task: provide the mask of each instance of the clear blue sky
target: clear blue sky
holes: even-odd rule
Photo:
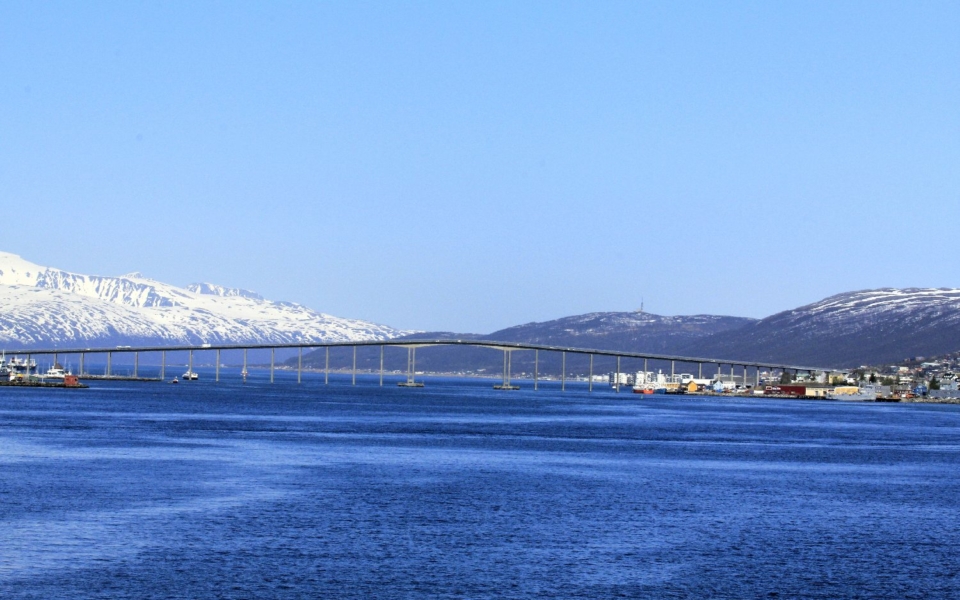
[[[717,313],[761,317],[851,289],[891,286],[960,286],[960,2],[261,2],[6,2],[0,20],[0,248],[40,263],[85,273],[118,274],[134,270],[173,284],[206,281],[253,289],[270,298],[299,302],[325,312],[409,328],[485,332],[515,324],[593,311],[645,308],[661,314]]]

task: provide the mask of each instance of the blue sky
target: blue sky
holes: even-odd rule
[[[135,270],[174,284],[206,281],[253,289],[270,298],[295,301],[329,313],[417,329],[487,332],[510,325],[593,311],[645,308],[661,314],[717,313],[761,317],[844,291],[887,286],[960,286],[957,234],[960,206],[960,3],[952,2],[38,2],[5,2],[0,22],[0,201],[4,209],[0,248],[40,263],[85,273],[118,274]]]

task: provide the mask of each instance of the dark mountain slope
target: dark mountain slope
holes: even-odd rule
[[[917,288],[903,289],[886,288],[840,294],[806,306],[776,314],[733,331],[720,332],[704,338],[690,341],[679,349],[679,353],[703,356],[796,363],[817,366],[853,367],[861,365],[898,361],[911,356],[942,354],[960,349],[960,290],[943,288]]]
[[[675,353],[686,344],[714,333],[732,330],[753,323],[753,319],[734,317],[703,315],[670,317],[638,312],[604,312],[568,317],[540,323],[530,323],[501,330],[487,335],[428,332],[406,336],[407,339],[469,339],[528,343],[557,346],[659,353]],[[493,348],[443,347],[439,348],[422,348],[417,351],[417,369],[432,372],[466,372],[497,373],[502,369],[502,352]],[[534,354],[529,352],[514,352],[512,363],[514,373],[533,372]],[[559,375],[561,363],[560,355],[545,352],[540,355],[540,373]],[[358,352],[358,367],[362,369],[379,369],[379,350],[361,348]],[[404,369],[406,364],[406,350],[391,348],[386,351],[385,362],[387,370]],[[342,368],[352,365],[352,351],[335,349],[331,354],[331,367]],[[587,357],[569,356],[566,369],[571,373],[586,373],[589,367]],[[304,355],[305,364],[321,368],[325,360],[325,351]],[[594,372],[599,373],[614,370],[614,360],[597,358]],[[638,366],[623,364],[624,370]]]

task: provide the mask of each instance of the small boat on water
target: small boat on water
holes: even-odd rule
[[[199,379],[198,373],[189,370],[182,375],[182,379],[185,381],[195,381]]]
[[[42,378],[49,379],[64,379],[67,375],[71,375],[59,364],[53,364],[42,376]]]
[[[174,377],[174,379],[169,383],[174,384],[178,384],[179,382],[178,378]]]

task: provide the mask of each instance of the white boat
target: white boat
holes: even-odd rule
[[[187,381],[195,381],[199,379],[198,373],[189,370],[182,375],[182,380]]]
[[[20,381],[27,380],[37,375],[37,367],[35,359],[26,359],[15,357],[7,360],[4,355],[0,360],[0,377],[5,377],[12,381]]]
[[[59,364],[55,364],[49,368],[41,377],[48,379],[64,379],[70,373],[63,369],[63,367]]]

